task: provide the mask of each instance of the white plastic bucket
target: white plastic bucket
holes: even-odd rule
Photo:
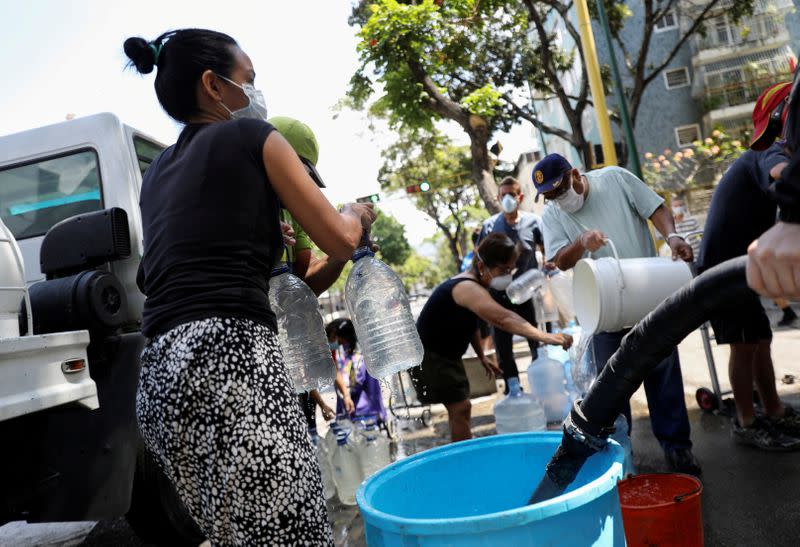
[[[620,259],[612,241],[608,241],[615,258],[581,259],[574,268],[573,285],[573,298],[577,318],[585,332],[615,332],[634,325],[662,302],[666,298],[691,281],[692,275],[688,264],[681,260],[674,261],[669,258],[652,258]]]

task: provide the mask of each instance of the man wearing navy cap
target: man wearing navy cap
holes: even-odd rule
[[[648,218],[665,237],[671,249],[673,259],[693,260],[692,249],[676,232],[672,213],[657,194],[629,171],[615,166],[600,169],[582,174],[560,155],[551,153],[538,163],[531,174],[538,193],[548,201],[542,216],[546,255],[560,270],[568,270],[591,252],[595,257],[612,256],[606,247],[608,239],[613,240],[620,258],[656,257],[656,250],[647,224]],[[677,347],[671,355],[656,367],[644,381],[653,432],[664,450],[667,463],[673,471],[700,474],[700,468],[691,451],[690,428],[685,402]],[[626,331],[595,333],[592,348],[598,368],[602,368],[620,345]],[[630,426],[630,405],[624,410]]]

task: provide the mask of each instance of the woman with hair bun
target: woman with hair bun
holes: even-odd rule
[[[426,404],[441,403],[447,408],[452,442],[471,438],[470,420],[471,416],[470,389],[462,358],[470,343],[488,375],[499,375],[503,372],[483,354],[478,319],[505,331],[547,344],[561,345],[565,350],[572,345],[572,337],[565,334],[549,334],[538,329],[514,312],[498,304],[488,292],[487,287],[503,290],[508,286],[515,270],[519,251],[514,242],[504,233],[496,232],[488,235],[475,250],[471,267],[436,287],[419,315],[416,325],[425,351],[421,366],[409,369],[419,401]]]
[[[144,175],[140,198],[145,249],[136,283],[145,295],[142,331],[148,340],[141,357],[142,366],[137,398],[137,417],[144,442],[171,479],[193,518],[214,545],[332,545],[319,472],[305,424],[277,342],[275,317],[267,298],[269,273],[283,251],[279,209],[286,208],[323,252],[342,260],[349,258],[376,216],[370,207],[347,203],[339,213],[325,199],[290,145],[268,122],[264,96],[254,87],[255,73],[251,60],[229,35],[205,29],[183,29],[166,33],[151,41],[136,37],[125,40],[124,51],[137,71],[145,75],[156,69],[155,92],[166,114],[185,125],[176,141],[153,162]]]

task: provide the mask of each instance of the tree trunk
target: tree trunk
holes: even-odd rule
[[[500,207],[496,198],[498,189],[491,169],[488,147],[488,129],[486,121],[477,116],[471,115],[470,120],[470,128],[468,132],[470,138],[471,158],[472,169],[471,176],[478,189],[481,198],[487,210],[492,214],[500,212]]]

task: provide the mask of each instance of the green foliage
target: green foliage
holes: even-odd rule
[[[712,186],[717,183],[729,165],[747,149],[743,142],[719,129],[715,129],[709,137],[701,141],[696,141],[690,146],[675,152],[668,149],[657,155],[649,152],[645,154],[643,169],[645,182],[656,190],[663,192],[681,192],[696,187]]]
[[[402,280],[408,292],[413,292],[415,287],[420,286],[427,288],[432,288],[445,280],[447,276],[438,265],[429,259],[413,251],[403,265],[396,269],[396,271]]]
[[[392,216],[378,211],[378,217],[372,226],[371,235],[373,242],[380,246],[380,256],[383,261],[390,265],[397,266],[403,265],[411,254],[411,248],[405,236],[405,229],[403,225]]]

